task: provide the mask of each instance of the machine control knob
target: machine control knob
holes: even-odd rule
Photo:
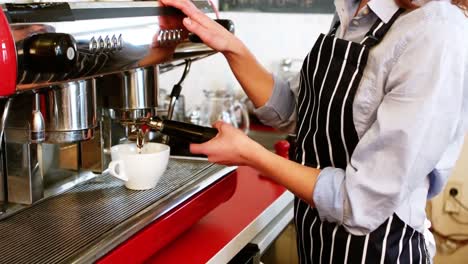
[[[111,49],[113,50],[117,50],[118,48],[118,40],[116,36],[114,34],[111,39]]]
[[[106,44],[103,38],[100,35],[100,38],[99,36],[97,40],[98,44],[98,49],[99,51],[103,51],[105,50]]]
[[[117,38],[116,35],[109,36],[111,35],[101,36],[94,36],[89,40],[88,49],[90,52],[95,54],[102,53],[115,52],[121,50],[123,47],[123,39],[121,33]]]
[[[117,45],[118,50],[122,50],[124,46],[124,41],[121,33],[118,38]]]
[[[89,51],[91,52],[95,52],[98,48],[98,44],[95,38],[93,36],[89,42]]]
[[[78,59],[78,53],[75,39],[70,34],[56,33],[43,33],[30,36],[29,38],[25,39],[23,45],[24,61],[26,68],[36,72],[59,73],[64,73],[68,72],[76,67]]]
[[[105,51],[110,51],[112,50],[112,46],[111,39],[110,40],[109,36],[106,36],[104,41],[105,45]]]

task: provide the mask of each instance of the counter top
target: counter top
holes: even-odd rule
[[[247,167],[239,167],[236,173],[227,177],[237,177],[237,185],[235,193],[230,199],[213,210],[170,244],[149,259],[146,263],[226,263],[261,231],[277,215],[289,204],[292,203],[293,195],[285,190],[285,188],[264,178],[254,169]]]
[[[237,168],[218,165],[201,160],[171,159],[166,172],[154,190],[134,191],[125,188],[122,181],[108,175],[100,175],[63,193],[50,197],[7,218],[0,221],[0,244],[1,262],[8,263],[90,263],[104,256],[110,251],[122,244],[128,244],[129,240],[147,226],[175,211],[181,211],[190,216],[190,221],[180,221],[181,225],[191,225],[214,207],[228,198],[227,194],[215,192],[212,196],[208,196],[209,202],[202,210],[179,210],[188,202],[192,201],[194,196],[206,196],[214,186],[226,187],[235,186],[235,182],[224,181],[224,177]],[[146,258],[152,255],[156,251],[151,251]]]
[[[249,167],[239,167],[236,171],[229,174],[179,207],[170,212],[165,216],[154,221],[145,228],[98,261],[99,264],[140,263],[226,263],[246,245],[259,235],[276,218],[281,218],[284,226],[291,221],[293,195],[284,188],[263,177],[255,170]]]
[[[266,241],[271,234],[258,238],[259,233],[266,230],[271,221],[280,215],[283,223],[292,219],[292,209],[285,212],[285,208],[291,208],[293,196],[282,187],[264,178],[254,169],[247,167],[227,167],[210,163],[202,160],[171,159],[167,172],[155,189],[141,192],[126,190],[122,182],[104,174],[56,196],[51,197],[0,222],[0,240],[2,261],[21,263],[88,263],[96,261],[101,264],[112,263],[223,263],[228,261],[248,243],[255,238],[259,241]]]
[[[294,196],[283,187],[263,177],[255,170],[249,167],[239,167],[236,171],[228,175],[208,189],[196,196],[178,209],[171,212],[165,217],[152,223],[146,228],[100,260],[98,264],[133,263],[226,263],[230,260],[246,245],[251,242],[258,243],[260,250],[279,234],[292,219],[293,215],[293,202]],[[270,149],[278,140],[285,137],[281,134],[270,131],[255,131],[248,135]],[[209,212],[204,212],[202,218],[196,218],[191,215],[197,212],[206,210],[206,208],[211,208]],[[223,197],[223,203],[214,205],[212,200],[219,200]],[[191,226],[182,226],[182,222],[192,222]],[[153,251],[152,257],[145,257]],[[168,245],[168,237],[173,237]]]

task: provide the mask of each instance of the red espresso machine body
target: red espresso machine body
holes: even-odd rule
[[[6,97],[11,95],[15,92],[17,72],[16,50],[14,41],[7,18],[2,10],[0,10],[0,74],[0,97]]]

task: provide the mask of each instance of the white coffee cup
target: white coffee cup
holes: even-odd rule
[[[135,143],[130,144],[122,144],[111,147],[111,154],[112,160],[109,165],[109,173],[113,176],[125,181],[125,185],[128,189],[137,190],[145,190],[154,188],[165,171],[169,160],[170,147],[166,145],[158,143],[146,143],[139,154]]]

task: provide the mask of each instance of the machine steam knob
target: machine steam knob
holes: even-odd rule
[[[66,73],[74,69],[77,65],[78,59],[78,55],[76,41],[71,35],[62,33],[42,33],[40,34],[33,35],[24,40],[23,48],[24,52],[24,61],[26,68],[35,72],[60,73]]]

